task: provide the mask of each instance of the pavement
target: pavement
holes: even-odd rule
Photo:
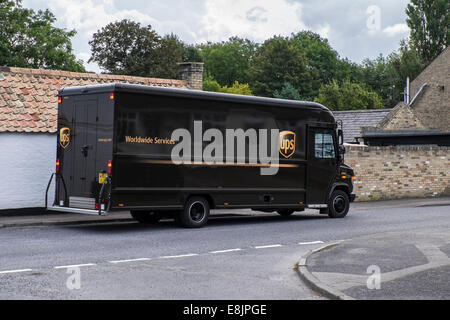
[[[113,212],[103,216],[85,214],[48,211],[42,208],[25,208],[27,209],[0,210],[0,228],[5,227],[36,226],[53,225],[76,224],[103,223],[135,221],[128,211],[118,212]],[[352,208],[361,210],[374,208],[398,208],[411,206],[414,207],[440,206],[450,206],[450,196],[444,198],[410,199],[391,200],[372,202],[355,202],[351,204]],[[212,210],[211,216],[257,215],[262,215],[262,212],[254,212],[248,209],[244,210],[238,209],[232,210]]]
[[[297,270],[302,280],[313,290],[331,299],[344,300],[450,300],[450,227],[440,227],[371,234],[365,236],[329,244],[310,252],[300,259]],[[424,206],[424,215],[428,207],[435,206],[448,206],[450,215],[450,198],[426,201],[421,203],[417,199],[417,206]]]
[[[5,227],[19,227],[34,226],[57,225],[84,224],[95,223],[106,223],[131,221],[133,220],[128,211],[124,212],[118,212],[103,216],[82,214],[76,213],[77,214],[51,211],[46,211],[43,209],[29,209],[25,210],[17,210],[6,212],[0,212],[0,228]]]
[[[313,290],[328,298],[348,300],[357,299],[379,299],[384,300],[419,299],[446,300],[450,299],[450,227],[435,227],[402,231],[377,233],[329,244],[310,252],[300,259],[297,270],[302,280]],[[133,221],[128,212],[112,213],[106,216],[97,216],[66,213],[48,212],[41,210],[32,209],[15,211],[0,211],[0,227],[15,227],[74,224],[125,222]],[[448,206],[450,215],[450,198],[411,199],[374,202],[359,202],[351,204],[360,210],[378,208],[423,207],[424,214],[434,206]],[[241,210],[241,214],[253,214],[248,210]],[[225,215],[227,211],[219,210],[215,213]]]

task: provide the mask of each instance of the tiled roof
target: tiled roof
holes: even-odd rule
[[[338,111],[332,112],[337,120],[342,120],[343,124],[344,142],[350,142],[355,141],[355,137],[360,137],[361,133],[361,127],[374,127],[386,117],[393,109],[374,109],[372,110],[362,110],[342,111]]]
[[[57,92],[60,88],[65,87],[91,85],[107,83],[127,83],[178,88],[186,88],[186,81],[180,80],[148,78],[117,75],[86,73],[80,73],[51,70],[16,68],[14,67],[0,67],[0,132],[47,132],[51,133],[56,132],[57,124]]]

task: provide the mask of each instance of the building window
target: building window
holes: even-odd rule
[[[315,157],[318,158],[335,158],[335,152],[332,134],[328,133],[315,133]]]

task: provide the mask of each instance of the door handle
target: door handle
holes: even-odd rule
[[[85,145],[81,147],[81,151],[84,157],[87,157],[88,153],[89,145]]]

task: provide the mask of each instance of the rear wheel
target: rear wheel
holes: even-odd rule
[[[177,221],[181,226],[189,228],[196,228],[203,227],[207,223],[209,216],[210,211],[210,207],[208,202],[205,198],[201,197],[190,197],[187,201],[183,210],[179,213]]]
[[[329,200],[328,207],[329,211],[328,213],[329,217],[334,218],[342,218],[346,216],[349,210],[350,202],[349,203],[349,198],[346,192],[339,190],[335,190],[332,194]]]
[[[162,217],[163,216],[160,212],[154,211],[130,211],[131,216],[137,221],[141,223],[148,224],[154,224],[158,222]]]

